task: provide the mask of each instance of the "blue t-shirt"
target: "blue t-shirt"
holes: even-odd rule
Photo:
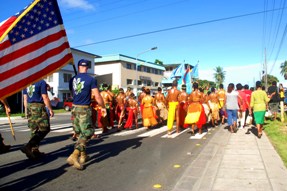
[[[41,80],[29,86],[23,90],[23,94],[26,94],[28,98],[27,101],[29,103],[44,103],[42,96],[42,94],[47,94],[47,85],[45,81],[43,80]]]
[[[73,93],[73,104],[80,105],[90,105],[91,101],[91,90],[95,88],[97,88],[95,78],[94,78],[90,76],[86,73],[79,73],[78,75],[74,76],[71,80],[69,85],[70,89]]]

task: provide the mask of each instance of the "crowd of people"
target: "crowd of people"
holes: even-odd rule
[[[88,66],[88,61],[83,59],[78,62],[78,74],[71,79],[69,86],[73,96],[73,107],[71,112],[73,121],[74,137],[76,141],[73,151],[67,159],[68,164],[80,170],[89,158],[86,152],[86,146],[88,141],[96,136],[94,133],[96,128],[102,128],[102,133],[107,133],[110,129],[115,128],[119,131],[126,129],[138,129],[140,124],[147,130],[164,126],[167,126],[167,132],[168,136],[174,133],[179,133],[186,128],[190,128],[190,133],[195,134],[196,133],[203,134],[203,127],[216,127],[220,124],[228,123],[227,127],[231,133],[236,133],[237,129],[242,129],[248,125],[253,124],[257,127],[257,135],[259,139],[262,135],[262,131],[265,118],[265,114],[268,109],[272,112],[272,120],[277,120],[277,114],[280,103],[281,109],[281,121],[284,121],[284,89],[281,83],[278,89],[275,81],[266,91],[259,80],[257,81],[255,89],[246,85],[229,83],[226,91],[221,83],[217,90],[215,87],[207,88],[201,88],[197,82],[192,83],[193,90],[191,94],[187,94],[185,84],[181,85],[181,90],[176,89],[178,85],[175,79],[172,84],[165,97],[162,91],[162,87],[158,87],[157,91],[154,95],[148,87],[142,87],[141,92],[137,97],[129,86],[125,92],[123,88],[119,89],[118,93],[112,92],[110,85],[103,83],[100,88],[97,87],[95,79],[87,74]],[[50,122],[49,118],[54,116],[51,104],[47,94],[47,83],[43,79],[31,85],[24,90],[25,106],[28,111],[28,126],[31,131],[31,137],[28,143],[19,149],[30,159],[38,159],[43,153],[39,151],[40,143],[50,131]],[[11,146],[3,144],[3,139],[0,133],[0,152],[7,152]],[[6,100],[1,100],[5,105],[7,116],[10,112],[10,108]],[[140,118],[143,123],[139,123]]]

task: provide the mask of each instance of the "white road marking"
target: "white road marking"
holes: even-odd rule
[[[178,133],[174,132],[177,130],[173,130],[171,133],[171,135],[166,134],[161,137],[162,138],[174,138],[189,130],[190,129],[186,129]]]
[[[163,127],[156,129],[147,131],[147,132],[139,135],[136,137],[152,137],[159,134],[164,132],[168,130],[167,127],[168,126],[163,126]]]
[[[201,134],[197,133],[193,136],[192,136],[188,139],[202,139],[207,133],[208,132],[204,132]]]
[[[114,134],[114,136],[123,136],[135,134],[141,132],[145,130],[145,129],[143,126],[142,128],[130,130],[125,130]]]

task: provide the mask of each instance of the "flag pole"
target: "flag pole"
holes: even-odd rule
[[[16,141],[16,139],[14,129],[11,122],[10,115],[7,115],[10,127],[12,135],[15,141]]]

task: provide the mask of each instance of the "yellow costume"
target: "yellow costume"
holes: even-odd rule
[[[167,123],[168,130],[171,130],[173,128],[173,124],[175,119],[175,113],[178,103],[179,102],[169,102],[168,116]]]

